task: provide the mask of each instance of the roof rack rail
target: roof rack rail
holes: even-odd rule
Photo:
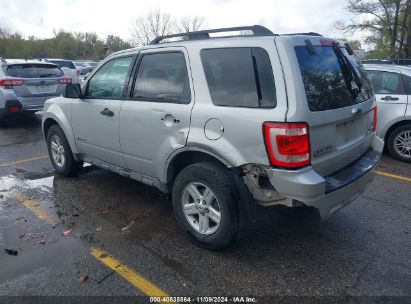
[[[283,34],[283,36],[290,36],[297,35],[312,36],[322,36],[320,37],[324,36],[320,34],[315,32],[308,32],[304,33],[295,33]]]
[[[186,38],[188,40],[201,40],[213,38],[208,34],[213,33],[229,32],[236,31],[244,31],[248,30],[253,32],[253,36],[274,36],[278,34],[275,34],[265,27],[258,25],[254,25],[252,26],[245,26],[239,27],[223,28],[207,30],[196,31],[169,35],[161,36],[156,37],[155,39],[150,42],[150,45],[159,44],[162,40],[171,38],[182,37]],[[236,35],[234,36],[223,36],[226,37],[232,37],[247,36],[251,35]],[[223,38],[222,36],[217,38]]]

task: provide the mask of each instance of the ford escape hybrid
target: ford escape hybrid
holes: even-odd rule
[[[84,161],[153,186],[170,195],[178,223],[203,247],[217,249],[229,244],[235,237],[244,222],[254,220],[263,208],[274,205],[283,205],[293,207],[305,205],[317,208],[323,220],[361,194],[372,179],[371,169],[378,163],[383,143],[375,134],[377,111],[373,91],[362,65],[355,59],[349,46],[313,33],[285,35],[277,35],[262,26],[245,27],[202,31],[159,37],[146,46],[115,53],[105,59],[81,87],[77,84],[68,85],[65,96],[47,101],[43,118],[43,128],[51,160],[57,173],[66,176],[78,174]],[[221,32],[235,32],[251,34],[221,37]]]

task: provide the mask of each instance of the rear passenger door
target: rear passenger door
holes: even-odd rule
[[[378,128],[377,135],[381,129],[385,127],[394,119],[404,116],[407,105],[407,96],[402,75],[400,72],[392,71],[368,70],[367,73],[373,86],[378,106]]]
[[[190,126],[190,116],[194,101],[192,90],[191,75],[187,51],[182,47],[173,47],[166,50],[144,50],[140,52],[137,67],[134,73],[134,80],[129,91],[128,96],[122,105],[120,117],[120,135],[121,147],[127,168],[151,177],[158,178],[162,175],[165,161],[173,151],[185,146]]]

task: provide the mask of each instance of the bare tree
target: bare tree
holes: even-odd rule
[[[134,41],[136,45],[146,45],[157,36],[161,36],[170,34],[174,27],[174,22],[171,17],[170,14],[161,12],[160,8],[149,12],[147,15],[139,17],[133,22],[132,27],[132,34]]]
[[[190,32],[200,30],[206,26],[205,18],[200,16],[184,16],[176,22],[175,27],[176,32],[179,33]]]

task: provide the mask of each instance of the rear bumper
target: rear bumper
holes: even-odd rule
[[[44,104],[46,100],[39,102],[41,103],[27,104],[23,104],[18,100],[9,100],[5,101],[4,106],[0,108],[0,114],[14,114],[24,112],[30,112],[34,113],[40,111],[42,111],[44,107]],[[20,108],[18,112],[10,111],[11,106],[12,107],[16,107]]]
[[[61,95],[56,94],[58,95],[44,96],[29,97],[23,98],[19,97],[19,101],[22,106],[22,111],[28,111],[33,112],[42,110],[44,108],[44,104],[48,99],[53,98],[54,98]]]
[[[332,213],[350,203],[365,191],[367,185],[372,181],[373,177],[372,169],[378,164],[384,144],[382,140],[375,136],[373,140],[372,149],[348,166],[328,176],[323,177],[316,173],[312,167],[304,168],[300,170],[267,169],[267,174],[274,189],[284,196],[303,203],[306,205],[316,207],[323,219],[327,219]]]

